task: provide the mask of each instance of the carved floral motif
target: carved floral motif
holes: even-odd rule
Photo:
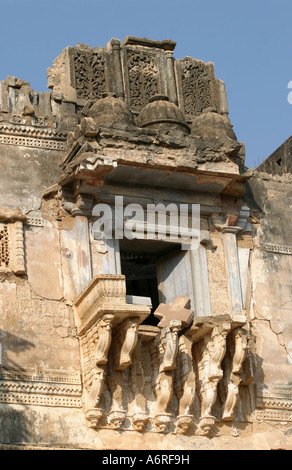
[[[128,60],[127,61],[129,82],[130,102],[130,106],[138,112],[149,103],[151,97],[159,93],[159,74],[158,67],[155,55],[146,54],[142,51],[132,50],[134,51],[128,50],[127,55]]]
[[[76,48],[74,57],[75,77],[77,93],[77,97],[85,99],[93,98],[97,99],[102,97],[102,94],[106,92],[105,65],[105,61],[103,55],[99,52],[89,52],[77,49]]]
[[[204,62],[187,57],[184,59],[179,61],[181,74],[181,83],[183,99],[183,104],[186,115],[190,117],[195,116],[202,112],[206,108],[212,106],[212,99],[210,89],[210,79],[207,66]]]

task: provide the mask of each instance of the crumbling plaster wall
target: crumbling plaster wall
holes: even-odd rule
[[[60,152],[56,151],[25,147],[14,145],[0,145],[0,152],[1,180],[0,202],[0,206],[8,207],[12,209],[19,207],[24,214],[28,214],[41,208],[43,190],[55,183],[60,172],[59,167]]]
[[[263,382],[269,384],[291,384],[292,370],[291,342],[292,326],[291,310],[292,306],[292,258],[291,241],[292,219],[292,176],[286,175],[281,177],[258,173],[248,181],[247,194],[248,201],[258,218],[258,223],[255,223],[255,240],[251,263],[251,271],[252,289],[251,306],[252,330],[256,338],[256,357],[258,357],[258,367],[256,372],[255,381]]]
[[[74,320],[70,301],[75,295],[66,272],[66,253],[62,248],[62,239],[55,213],[54,200],[47,204],[42,199],[43,190],[57,181],[59,170],[60,152],[49,149],[12,145],[0,145],[1,182],[0,207],[15,209],[18,206],[27,219],[23,226],[25,267],[25,274],[0,273],[1,334],[1,358],[2,364],[13,367],[75,368],[79,367],[79,353],[78,342],[74,334]]]

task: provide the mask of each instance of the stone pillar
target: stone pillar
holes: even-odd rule
[[[178,104],[177,92],[176,85],[174,67],[174,60],[172,51],[165,51],[166,59],[166,72],[167,78],[168,96],[170,101],[176,104]]]
[[[113,38],[110,42],[111,44],[113,57],[113,61],[115,77],[114,84],[116,96],[120,98],[124,98],[124,89],[123,82],[121,65],[120,52],[120,40]]]
[[[207,316],[211,315],[210,291],[209,288],[208,271],[206,250],[205,246],[200,244],[198,248],[194,250],[191,250],[191,257],[194,270],[194,288],[195,316]]]
[[[218,88],[219,100],[219,110],[218,110],[220,113],[228,118],[229,112],[228,104],[227,99],[225,83],[220,79],[216,79],[217,84]]]
[[[228,282],[231,304],[231,310],[233,315],[241,314],[243,306],[242,297],[240,275],[240,271],[236,238],[236,235],[241,228],[237,227],[227,226],[222,229],[224,243],[226,263]]]
[[[90,251],[89,230],[88,221],[87,217],[79,215],[78,214],[75,218],[74,230],[73,228],[75,242],[76,246],[76,253],[77,275],[75,278],[75,285],[77,296],[87,286],[92,278],[91,254]]]

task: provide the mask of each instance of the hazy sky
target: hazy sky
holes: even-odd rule
[[[246,143],[246,165],[254,168],[267,157],[292,134],[292,105],[288,101],[288,84],[292,79],[292,0],[284,0],[165,0],[0,0],[1,5],[0,50],[0,81],[11,75],[30,82],[32,88],[39,92],[47,90],[46,70],[65,47],[82,43],[104,47],[113,36],[122,40],[128,35],[160,40],[170,38],[178,43],[173,55],[177,60],[187,56],[214,62],[216,77],[225,81],[229,105],[230,117],[239,141]]]

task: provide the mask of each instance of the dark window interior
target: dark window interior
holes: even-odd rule
[[[142,323],[149,325],[156,325],[160,322],[153,314],[159,304],[158,285],[156,265],[159,258],[173,251],[177,250],[179,245],[172,243],[148,240],[125,240],[120,240],[121,271],[126,277],[126,291],[127,295],[150,297],[152,302],[152,306],[151,315]]]

